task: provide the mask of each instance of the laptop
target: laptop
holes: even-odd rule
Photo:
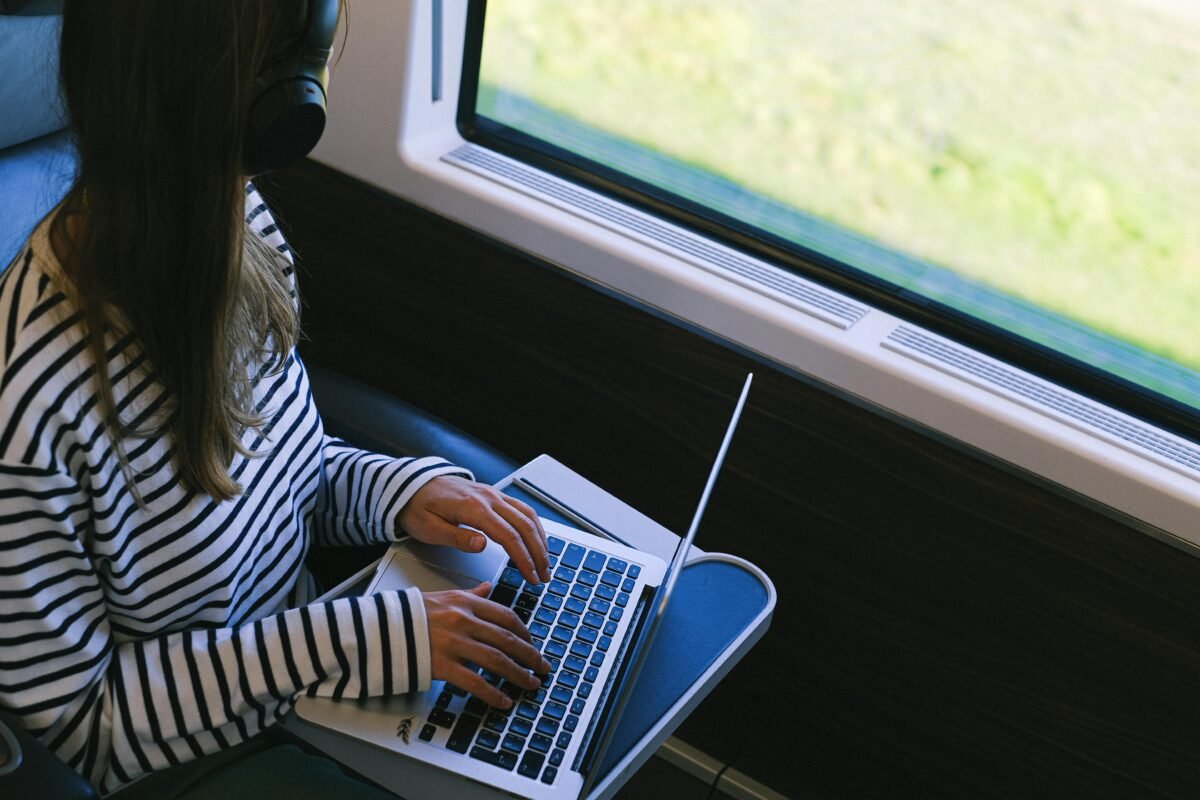
[[[553,667],[540,688],[530,692],[482,669],[483,676],[515,700],[511,710],[494,709],[455,686],[436,680],[428,692],[351,702],[301,696],[294,709],[302,720],[396,753],[406,761],[395,766],[404,775],[405,795],[414,800],[421,797],[490,798],[506,795],[542,800],[570,800],[587,797],[611,759],[605,759],[691,546],[746,401],[753,376],[748,373],[689,528],[669,561],[605,538],[543,518],[549,540],[552,580],[537,586],[527,584],[499,545],[490,542],[482,553],[472,554],[410,541],[390,548],[366,593],[416,586],[425,591],[471,588],[486,580],[493,582],[492,599],[513,609],[528,627],[534,642]]]

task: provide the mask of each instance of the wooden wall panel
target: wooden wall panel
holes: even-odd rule
[[[758,373],[749,408],[700,534],[701,547],[742,555],[768,570],[781,594],[773,627],[758,647],[684,725],[679,736],[788,795],[820,797],[1197,797],[1200,787],[1200,562],[1058,495],[569,278],[565,273],[309,161],[263,185],[301,257],[307,356],[432,411],[521,460],[548,451],[674,529],[685,528],[745,370]]]

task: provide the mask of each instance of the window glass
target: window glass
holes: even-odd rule
[[[1191,0],[615,0],[488,0],[476,111],[485,118],[568,150],[1017,334],[1195,407],[1200,407],[1200,107],[1200,3]]]

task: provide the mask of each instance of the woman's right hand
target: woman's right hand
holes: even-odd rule
[[[472,589],[423,593],[430,640],[433,678],[446,681],[467,691],[492,706],[506,708],[512,707],[512,700],[480,675],[467,667],[467,663],[475,664],[525,689],[535,689],[542,683],[530,670],[543,675],[549,673],[550,665],[531,643],[529,632],[514,612],[486,598],[491,585],[486,582]]]

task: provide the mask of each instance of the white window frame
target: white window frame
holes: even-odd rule
[[[851,325],[834,325],[770,292],[697,265],[695,260],[512,182],[457,164],[450,155],[465,144],[457,128],[457,105],[466,27],[467,0],[355,0],[346,47],[334,67],[329,100],[330,120],[313,158],[404,199],[548,261],[595,284],[714,334],[790,371],[798,372],[868,405],[978,451],[1000,463],[1032,475],[1146,533],[1193,552],[1200,552],[1200,469],[1188,463],[1200,450],[1192,443],[870,307]],[[952,353],[949,361],[929,354]]]

